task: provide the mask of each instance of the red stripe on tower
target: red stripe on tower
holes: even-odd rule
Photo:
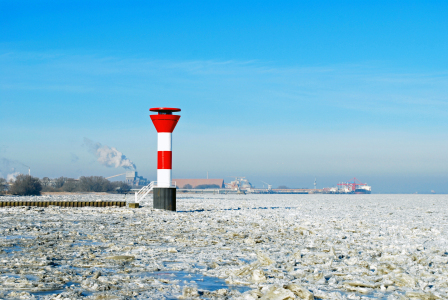
[[[158,162],[157,169],[172,169],[172,151],[158,151]]]

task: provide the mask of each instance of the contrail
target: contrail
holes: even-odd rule
[[[122,167],[126,169],[136,169],[135,164],[130,160],[121,152],[116,149],[117,148],[106,146],[108,145],[103,145],[99,142],[95,142],[87,138],[84,138],[84,145],[86,145],[89,151],[97,157],[98,162],[105,166],[110,167],[116,167],[114,168]]]

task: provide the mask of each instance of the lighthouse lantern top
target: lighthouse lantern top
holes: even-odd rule
[[[178,112],[182,110],[179,108],[175,108],[161,107],[157,107],[155,108],[150,108],[150,111],[154,112],[158,112],[159,116],[161,114],[169,114],[169,115],[173,113],[174,112]]]
[[[182,111],[178,108],[157,107],[155,108],[150,108],[150,111],[154,112],[158,112],[158,114],[149,115],[158,133],[172,133],[178,122],[181,116],[179,115],[174,115],[171,113]]]

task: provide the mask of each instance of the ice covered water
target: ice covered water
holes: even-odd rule
[[[178,195],[178,212],[154,210],[149,204],[139,209],[108,207],[103,208],[21,207],[0,208],[0,298],[11,299],[27,298],[46,299],[62,298],[123,299],[135,298],[172,299],[383,299],[448,299],[448,219],[447,196],[443,195]],[[29,197],[42,201],[76,200],[81,201],[110,200],[123,200],[125,196],[111,195],[74,195],[68,196]],[[14,197],[2,197],[6,201],[20,200]]]

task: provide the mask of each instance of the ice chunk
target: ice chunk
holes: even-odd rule
[[[252,281],[256,283],[265,282],[266,280],[266,279],[265,275],[263,271],[258,269],[254,269],[252,273]]]
[[[272,286],[260,299],[261,300],[292,300],[296,299],[296,298],[293,292],[287,289],[285,289],[281,287],[276,286]]]

